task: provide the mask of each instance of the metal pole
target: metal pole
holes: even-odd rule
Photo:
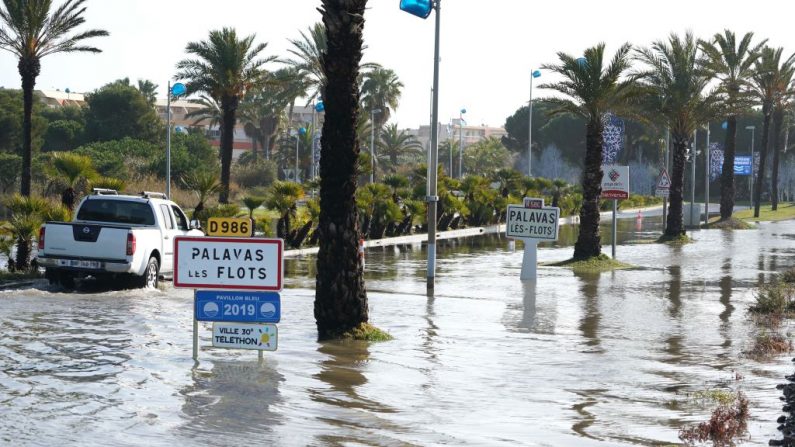
[[[755,138],[755,127],[752,127],[751,157],[750,163],[751,163],[750,189],[750,204],[749,209],[753,208],[755,203],[754,196],[754,178],[755,174],[754,170],[755,166],[754,160]]]
[[[667,174],[668,170],[669,157],[670,137],[670,133],[669,129],[666,129],[666,134],[664,154],[664,168]],[[662,225],[664,234],[667,226],[668,202],[669,198],[664,196],[663,199],[663,221]]]
[[[376,109],[371,109],[371,142],[370,146],[371,164],[371,168],[370,183],[374,183],[375,163],[374,149],[375,139],[375,131],[374,114]]]
[[[532,107],[533,73],[532,75],[533,70],[531,68],[530,73],[530,90],[528,110],[528,176],[532,178]]]
[[[313,181],[316,177],[315,168],[315,146],[316,124],[316,104],[313,100],[312,107],[312,122],[311,145],[311,149],[310,172],[310,177]]]
[[[296,129],[296,156],[295,163],[294,180],[297,184],[299,181],[299,150],[300,134],[300,130]]]
[[[459,115],[460,136],[459,134],[459,166],[458,177],[463,179],[462,160],[462,156],[464,147],[463,130],[463,115],[461,112]]]
[[[196,318],[195,312],[194,311],[193,320],[193,350],[192,354],[194,362],[198,362],[198,322]],[[194,310],[196,303],[196,292],[194,289]]]
[[[454,137],[454,131],[452,128],[452,121],[451,125],[446,127],[447,134],[449,147],[449,163],[448,167],[450,176],[453,177],[453,154],[452,137]]]
[[[170,192],[171,186],[171,106],[171,98],[172,94],[170,81],[168,82],[167,101],[167,131],[166,146],[167,144],[166,153],[166,195],[169,199],[171,196]]]
[[[617,200],[613,198],[612,217],[612,258],[616,260],[617,229],[617,216],[616,218],[617,210]]]
[[[710,129],[708,123],[706,127],[707,133],[706,137],[705,158],[705,213],[704,224],[707,225],[709,224],[709,208],[710,198],[709,194],[710,180],[710,163],[711,159],[710,148]]]
[[[431,139],[428,182],[428,190],[426,199],[428,204],[428,254],[427,277],[427,288],[431,291],[434,287],[436,260],[436,233],[437,205],[438,200],[437,191],[438,135],[438,105],[439,83],[440,41],[440,9],[441,0],[436,0],[434,6],[436,14],[435,19],[434,69],[433,78],[432,124],[431,133]]]
[[[697,219],[696,224],[692,219],[695,209],[695,176],[696,170],[695,165],[696,161],[697,135],[697,130],[694,130],[693,134],[693,138],[691,160],[691,192],[690,215],[688,220],[691,226],[697,226],[697,222],[701,219]]]

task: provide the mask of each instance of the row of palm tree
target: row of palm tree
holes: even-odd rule
[[[727,122],[727,129],[721,191],[721,219],[730,219],[734,206],[734,161],[737,115],[754,106],[761,106],[764,117],[758,174],[755,190],[755,217],[759,214],[760,199],[765,183],[765,165],[771,139],[775,141],[773,176],[776,185],[784,112],[792,108],[795,55],[783,60],[783,49],[766,46],[766,40],[753,45],[753,33],[746,33],[738,43],[734,33],[727,30],[708,41],[697,39],[689,32],[681,36],[672,33],[667,39],[653,42],[649,47],[635,49],[629,44],[623,44],[609,61],[605,59],[605,45],[600,44],[586,50],[581,58],[558,52],[559,63],[543,66],[563,77],[561,82],[540,86],[560,93],[561,97],[546,100],[555,106],[550,113],[579,115],[586,120],[586,143],[585,168],[582,182],[583,202],[580,214],[581,226],[574,254],[574,259],[585,259],[601,255],[601,243],[599,228],[599,202],[603,140],[602,114],[610,112],[667,128],[670,133],[673,158],[670,195],[670,211],[666,222],[665,237],[678,238],[684,235],[683,210],[684,167],[695,132],[711,120],[722,119]],[[640,63],[641,68],[633,69],[632,62]],[[717,87],[709,91],[711,83],[717,83]]]

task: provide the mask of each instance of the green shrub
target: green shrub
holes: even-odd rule
[[[755,294],[756,302],[749,309],[751,312],[759,314],[767,314],[782,315],[795,311],[795,285],[784,282],[775,281],[764,285]]]

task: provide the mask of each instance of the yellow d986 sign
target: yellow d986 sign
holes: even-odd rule
[[[211,217],[208,221],[207,236],[226,236],[249,237],[253,236],[253,227],[251,219],[245,218],[229,218]]]

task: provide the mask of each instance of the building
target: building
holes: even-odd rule
[[[471,145],[491,137],[499,138],[508,134],[503,127],[492,127],[484,124],[478,125],[468,125],[464,123],[463,128],[459,119],[453,119],[450,124],[439,124],[439,143],[450,140],[457,142],[461,141],[461,133],[463,130],[463,147],[465,148]],[[430,144],[431,134],[431,129],[430,125],[423,125],[416,129],[407,129],[407,133],[411,134],[427,148]]]

